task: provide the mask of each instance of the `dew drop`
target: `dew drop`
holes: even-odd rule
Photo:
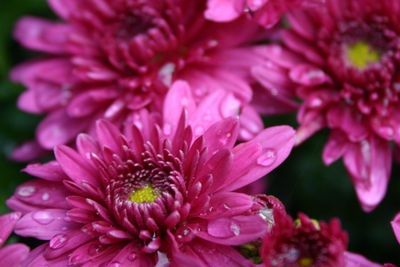
[[[93,256],[98,255],[101,251],[103,247],[102,245],[93,245],[89,247],[88,251],[89,255]]]
[[[49,200],[50,197],[49,192],[48,194],[47,192],[42,195],[42,200],[45,201]]]
[[[18,195],[19,195],[23,197],[28,197],[33,195],[36,190],[37,189],[33,186],[26,186],[19,188],[18,193]]]
[[[259,211],[259,215],[267,222],[271,225],[274,225],[275,222],[273,214],[273,209],[265,208]]]
[[[276,154],[275,150],[271,149],[266,149],[262,155],[257,159],[257,163],[260,165],[267,167],[271,165],[275,162],[276,158]]]
[[[33,221],[34,220],[40,224],[45,225],[46,225],[54,221],[54,218],[51,213],[50,213],[46,211],[37,211],[32,214]]]
[[[113,267],[118,267],[122,266],[120,262],[115,261],[109,264],[111,265],[108,266]]]
[[[231,209],[227,204],[223,204],[223,206],[226,210],[230,210]]]
[[[183,231],[183,235],[186,236],[191,232],[190,229],[184,229]]]
[[[324,103],[323,102],[320,98],[317,97],[315,98],[311,101],[310,106],[311,107],[315,108],[320,106]]]
[[[230,226],[230,229],[235,236],[238,236],[240,233],[240,229],[239,225],[236,225],[238,224],[232,222]]]
[[[62,247],[66,244],[67,240],[67,239],[66,235],[62,234],[58,234],[60,235],[57,235],[53,238],[50,241],[49,246],[54,249],[57,249]]]
[[[128,257],[128,258],[130,261],[134,261],[136,258],[136,254],[130,254]]]
[[[171,124],[167,123],[166,123],[163,128],[163,130],[166,135],[170,135],[172,131],[172,127]]]

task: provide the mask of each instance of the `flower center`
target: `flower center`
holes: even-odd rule
[[[352,64],[356,67],[362,69],[368,66],[369,64],[374,63],[379,61],[380,57],[380,53],[374,50],[370,45],[363,41],[360,41],[353,44],[348,47],[346,53],[347,53],[347,57]]]
[[[129,199],[131,202],[140,203],[152,203],[157,199],[159,195],[156,190],[152,187],[152,185],[147,184],[146,186],[140,189],[133,191],[133,192]]]
[[[305,267],[311,266],[313,263],[314,262],[312,258],[306,257],[302,258],[299,261],[300,266]]]

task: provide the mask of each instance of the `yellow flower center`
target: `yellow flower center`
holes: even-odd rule
[[[380,53],[376,51],[373,50],[366,42],[360,41],[356,43],[351,45],[347,48],[347,56],[351,63],[356,67],[361,68],[359,69],[365,68],[368,64],[373,63],[379,61],[380,57]]]
[[[304,267],[308,267],[312,265],[313,264],[313,260],[312,258],[304,257],[305,258],[301,258],[299,261],[300,266]]]
[[[146,185],[146,186],[140,189],[134,191],[130,197],[129,200],[133,202],[140,203],[152,203],[158,198],[158,194],[157,193],[151,185]]]

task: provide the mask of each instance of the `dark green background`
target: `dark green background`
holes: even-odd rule
[[[372,212],[367,214],[362,211],[358,203],[351,183],[340,160],[329,167],[324,166],[321,159],[321,153],[328,132],[323,131],[313,137],[301,146],[295,149],[287,160],[276,170],[268,176],[269,183],[268,192],[281,199],[290,213],[294,216],[301,211],[316,219],[328,220],[333,217],[339,217],[350,238],[349,250],[355,252],[363,254],[370,259],[381,263],[385,262],[400,263],[400,247],[395,238],[389,223],[400,209],[399,201],[400,197],[399,165],[394,164],[388,192],[386,197],[379,207]],[[24,15],[34,15],[42,17],[55,18],[44,0],[0,0],[0,150],[0,214],[8,211],[4,202],[13,192],[17,185],[30,178],[19,170],[25,165],[6,160],[7,156],[15,145],[22,141],[33,137],[35,125],[40,121],[41,117],[27,114],[18,110],[15,103],[18,96],[24,89],[20,85],[12,84],[8,79],[8,73],[11,67],[29,58],[35,57],[35,53],[22,49],[11,37],[13,25],[18,18]],[[296,126],[294,115],[265,118],[266,125],[289,124]],[[19,239],[14,236],[13,241]]]

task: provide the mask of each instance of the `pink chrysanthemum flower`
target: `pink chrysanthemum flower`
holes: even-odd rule
[[[149,107],[156,110],[160,108],[163,98],[172,82],[177,79],[186,79],[193,87],[193,93],[197,101],[209,93],[221,89],[232,92],[243,108],[242,115],[243,139],[252,137],[263,129],[262,121],[251,107],[247,105],[252,97],[250,67],[258,63],[260,59],[253,50],[252,44],[266,36],[266,32],[258,25],[243,18],[227,23],[217,23],[206,20],[203,15],[206,5],[204,0],[187,1],[181,0],[112,0],[49,0],[50,6],[64,21],[54,22],[43,19],[31,17],[24,17],[17,23],[14,34],[16,39],[27,48],[47,53],[50,57],[26,63],[14,69],[11,74],[12,79],[25,85],[29,89],[19,97],[18,106],[24,111],[48,115],[38,126],[36,134],[37,143],[29,142],[14,153],[13,157],[24,161],[35,157],[39,152],[38,148],[51,149],[56,145],[68,143],[80,132],[93,132],[95,119],[104,118],[120,126],[127,118],[143,107]]]
[[[243,14],[246,14],[265,27],[269,28],[275,25],[280,19],[283,14],[292,8],[300,6],[313,5],[324,0],[207,0],[207,9],[205,13],[206,18],[213,21],[224,22],[235,20]]]
[[[338,219],[332,219],[329,223],[321,222],[311,219],[304,214],[300,213],[297,220],[295,221],[281,209],[273,209],[273,225],[263,238],[260,253],[264,266],[269,267],[283,266],[288,267],[335,267],[339,266],[350,267],[380,267],[382,265],[371,262],[363,256],[346,251],[348,240],[347,233],[342,230]]]
[[[42,179],[31,180],[17,188],[16,193],[7,201],[8,207],[25,213],[14,229],[17,234],[50,241],[33,250],[26,262],[27,266],[62,265],[74,264],[88,266],[160,266],[169,262],[175,266],[210,266],[249,266],[249,262],[230,246],[246,243],[261,237],[267,228],[263,215],[263,206],[251,196],[241,193],[231,192],[260,178],[280,164],[288,155],[295,141],[294,130],[287,126],[279,126],[266,129],[252,140],[234,147],[239,131],[237,119],[230,117],[207,126],[207,119],[202,125],[196,120],[204,109],[190,104],[194,100],[190,95],[191,90],[178,81],[168,93],[164,106],[163,118],[160,126],[156,123],[157,119],[144,110],[141,114],[142,118],[127,126],[123,135],[116,126],[105,120],[99,120],[96,125],[96,139],[84,134],[78,136],[75,150],[62,144],[55,148],[56,160],[45,164],[30,164],[24,171]],[[173,117],[184,108],[178,124]],[[214,105],[208,105],[208,109],[213,110]]]
[[[19,267],[21,263],[25,260],[28,255],[29,251],[29,247],[23,244],[18,243],[14,243],[1,248],[0,249],[0,266]],[[0,246],[3,246],[9,236],[12,232],[15,224],[21,216],[21,212],[15,212],[0,216]]]
[[[284,95],[294,87],[297,95],[303,102],[298,114],[299,127],[297,137],[298,144],[317,131],[325,127],[332,129],[330,137],[323,153],[323,159],[326,164],[330,164],[342,156],[344,164],[352,178],[358,197],[364,210],[369,212],[378,205],[385,195],[390,174],[392,160],[391,143],[400,144],[400,68],[400,7],[397,0],[376,1],[372,0],[328,0],[325,6],[315,9],[293,10],[287,15],[291,28],[283,32],[282,37],[284,46],[273,45],[260,52],[269,59],[268,63],[253,69],[253,74],[267,87],[279,95]]]

